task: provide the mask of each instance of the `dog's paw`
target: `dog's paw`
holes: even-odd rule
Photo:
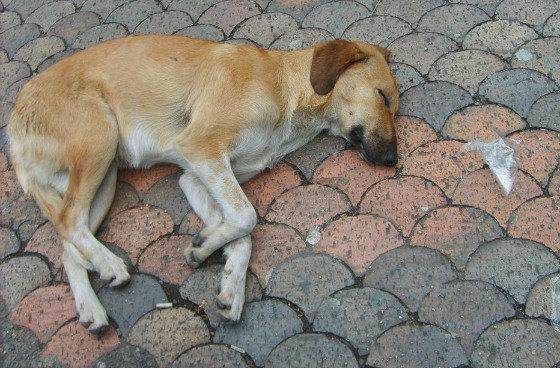
[[[245,278],[235,280],[235,278],[224,276],[222,280],[221,291],[217,297],[216,304],[218,309],[218,313],[223,317],[231,321],[238,321],[241,317],[242,312],[245,299]]]
[[[198,249],[190,248],[185,248],[184,253],[188,266],[194,269],[194,268],[198,268],[203,261],[203,258],[202,260],[198,258],[197,257]]]
[[[78,315],[78,319],[84,326],[88,326],[88,330],[92,333],[98,335],[102,334],[109,327],[106,311],[96,297],[90,298],[82,298],[78,296],[76,299],[76,307]]]
[[[198,233],[193,237],[191,243],[193,248],[194,247],[199,247],[203,244],[206,239],[206,237],[200,233]]]
[[[121,258],[106,250],[106,252],[102,252],[91,259],[94,269],[99,275],[100,279],[104,281],[111,281],[110,286],[113,287],[126,285],[130,279],[127,266]]]

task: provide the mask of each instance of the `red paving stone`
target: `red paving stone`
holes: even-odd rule
[[[380,255],[403,244],[403,240],[395,226],[388,220],[384,218],[370,215],[358,215],[338,219],[326,226],[322,233],[321,241],[313,247],[315,251],[330,254],[346,262],[352,269],[356,275],[360,276],[364,274],[370,264],[374,260]]]
[[[519,170],[514,174],[515,179],[512,191],[508,196],[504,195],[500,187],[495,178],[489,169],[481,169],[470,174],[459,184],[453,196],[453,203],[458,204],[476,207],[484,210],[490,214],[505,228],[512,212],[520,205],[531,198],[542,195],[542,191],[534,180]]]
[[[560,251],[560,197],[548,197],[544,198],[535,198],[521,205],[514,213],[507,232],[513,237],[529,239],[542,243],[556,252]]]
[[[432,127],[426,122],[420,118],[404,116],[399,116],[396,120],[397,147],[399,159],[398,166],[401,166],[410,153],[420,146],[429,142],[437,140],[437,135]]]
[[[63,251],[63,246],[53,225],[49,221],[36,230],[32,237],[25,248],[26,252],[35,252],[46,256],[56,269],[60,269],[62,267],[62,263],[61,259]]]
[[[0,172],[3,172],[7,170],[8,168],[8,162],[6,156],[3,154],[5,153],[0,152]]]
[[[346,193],[354,205],[358,204],[364,192],[372,185],[386,178],[393,177],[396,169],[387,167],[370,165],[363,160],[358,152],[353,150],[346,150],[329,157],[316,169],[313,178],[313,182],[325,185],[339,189]]]
[[[204,223],[196,214],[193,210],[190,210],[185,217],[182,222],[180,226],[179,233],[185,234],[194,235],[201,231],[204,227]]]
[[[548,190],[551,195],[560,195],[560,170],[557,169],[552,175],[549,183]]]
[[[433,184],[421,178],[415,177],[404,177],[396,179],[388,179],[381,182],[372,187],[365,195],[360,205],[360,213],[372,213],[389,219],[395,223],[402,232],[404,236],[408,236],[417,220],[435,208],[443,206],[447,203],[445,196],[439,188]]]
[[[187,276],[191,274],[193,270],[187,266],[183,251],[186,246],[191,244],[191,236],[185,235],[179,236],[172,236],[168,238],[162,238],[158,240],[145,249],[138,263],[138,268],[140,272],[151,274],[166,282],[173,284],[181,284]]]
[[[149,169],[143,170],[126,169],[119,171],[118,176],[119,180],[126,182],[133,186],[137,191],[142,192],[146,191],[154,184],[161,179],[179,170],[178,166],[170,165],[157,165]]]
[[[76,317],[76,313],[73,296],[68,285],[57,285],[37,289],[29,294],[22,300],[20,304],[11,314],[11,321],[16,325],[22,326],[31,329],[42,343],[48,342],[49,340],[61,326],[71,319]]]

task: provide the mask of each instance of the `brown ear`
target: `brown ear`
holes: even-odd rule
[[[311,84],[315,92],[320,95],[327,95],[334,87],[336,82],[341,74],[352,64],[366,59],[367,55],[358,48],[355,43],[343,40],[326,41],[320,44],[315,47],[311,65],[310,78]]]
[[[375,45],[376,49],[383,55],[386,61],[389,61],[390,55],[390,51],[387,49],[383,47]]]

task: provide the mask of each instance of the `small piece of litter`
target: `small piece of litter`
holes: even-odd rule
[[[320,231],[318,227],[316,227],[308,232],[306,239],[306,242],[311,245],[314,245],[318,243],[321,239],[321,235]]]
[[[156,308],[161,309],[165,309],[173,307],[173,304],[169,302],[167,303],[158,303],[156,304]]]
[[[231,349],[232,349],[242,354],[245,354],[245,351],[243,349],[233,345],[230,345]]]
[[[299,49],[303,47],[303,43],[301,39],[296,39],[292,41],[288,44],[290,50],[294,50]]]
[[[533,59],[534,56],[530,51],[523,48],[520,48],[515,54],[516,59],[520,61],[524,61],[525,62],[530,60]]]

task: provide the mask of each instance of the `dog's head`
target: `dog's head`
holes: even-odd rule
[[[315,46],[309,79],[314,90],[319,95],[330,95],[328,108],[337,123],[332,129],[333,133],[344,137],[358,147],[364,159],[368,162],[391,166],[397,164],[397,146],[394,121],[394,116],[398,109],[398,92],[395,80],[388,65],[389,52],[384,48],[359,42],[338,40],[324,42]]]

